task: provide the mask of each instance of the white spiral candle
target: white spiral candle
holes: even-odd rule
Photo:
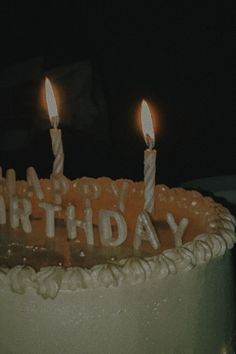
[[[148,107],[147,103],[144,101],[142,101],[141,112],[141,118],[142,128],[144,136],[145,141],[148,147],[144,153],[144,210],[150,213],[154,212],[153,211],[154,205],[155,180],[156,168],[156,151],[157,150],[153,149],[155,142],[154,130],[153,125],[151,114]]]
[[[64,164],[64,156],[62,140],[61,135],[61,130],[56,128],[52,128],[51,130],[50,128],[50,133],[51,137],[53,154],[54,154],[53,170],[53,174],[63,174]]]
[[[56,174],[63,174],[64,164],[64,156],[62,140],[61,135],[61,131],[58,127],[59,121],[59,117],[55,98],[51,84],[48,78],[46,78],[45,83],[46,98],[48,109],[49,116],[51,124],[53,128],[51,129],[50,130],[51,139],[52,143],[52,148],[55,159],[54,158],[53,169],[53,173]]]
[[[150,212],[150,214],[153,210],[154,206],[154,200],[155,182],[156,162],[156,150],[148,149],[146,149],[144,153],[144,187],[145,185],[144,192],[144,210]]]

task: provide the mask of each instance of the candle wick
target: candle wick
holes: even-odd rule
[[[146,134],[146,142],[149,149],[152,150],[152,149],[154,145],[154,144],[153,140],[149,134]]]
[[[59,122],[59,116],[58,115],[56,116],[52,116],[51,119],[51,123],[54,129],[57,129]]]

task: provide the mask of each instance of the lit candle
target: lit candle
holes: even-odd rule
[[[153,148],[155,144],[155,139],[154,132],[153,123],[150,111],[146,102],[143,99],[141,107],[141,120],[144,137],[148,149],[145,150],[144,155],[144,210],[150,213],[152,213],[154,206],[154,196],[155,184],[156,162],[156,150]]]
[[[52,143],[52,148],[55,159],[54,158],[53,169],[53,173],[58,174],[63,174],[64,162],[64,156],[62,140],[61,135],[61,131],[58,127],[59,121],[59,117],[55,98],[51,84],[48,78],[45,79],[45,84],[46,98],[49,116],[52,127],[50,130],[51,139]]]

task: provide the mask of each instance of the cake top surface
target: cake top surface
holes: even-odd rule
[[[0,286],[10,286],[14,291],[23,292],[30,286],[35,288],[38,293],[44,297],[55,297],[60,289],[72,290],[102,286],[108,287],[126,284],[134,284],[151,278],[154,274],[159,278],[181,271],[189,270],[198,264],[206,263],[213,257],[223,255],[227,249],[232,248],[235,241],[235,220],[228,210],[208,197],[204,197],[198,192],[158,185],[155,188],[155,205],[152,215],[148,215],[150,224],[141,223],[142,230],[138,234],[137,229],[138,218],[143,212],[144,187],[143,182],[133,182],[129,180],[119,180],[115,181],[105,177],[97,179],[83,178],[72,181],[64,179],[61,189],[50,180],[40,180],[40,186],[43,197],[40,201],[39,194],[25,181],[17,181],[15,193],[23,205],[23,198],[30,200],[32,211],[30,215],[31,230],[24,229],[21,224],[17,227],[13,227],[7,217],[6,224],[0,225]],[[54,213],[55,233],[54,237],[48,237],[46,212],[41,203],[60,206]],[[81,223],[89,209],[91,213],[92,229],[93,243],[89,240],[86,225]],[[79,220],[74,229],[69,229],[68,207],[74,206],[73,220]],[[6,204],[6,210],[14,214],[7,190],[3,188],[2,195]],[[104,234],[112,232],[110,243],[105,243]],[[150,237],[144,234],[151,224],[154,228]],[[127,237],[122,240],[122,233],[120,228],[127,227]],[[152,241],[153,231],[159,242],[156,248]],[[87,185],[86,197],[83,193]],[[140,237],[138,248],[136,241]],[[76,236],[71,232],[76,229]]]

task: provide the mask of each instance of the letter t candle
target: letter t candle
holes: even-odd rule
[[[59,117],[55,98],[50,80],[47,77],[45,80],[45,85],[46,99],[48,110],[49,117],[52,127],[50,130],[51,139],[52,143],[52,147],[53,153],[55,158],[53,164],[53,174],[63,174],[64,164],[64,156],[62,140],[61,135],[61,131],[58,127],[59,121]]]
[[[141,106],[141,121],[143,133],[146,144],[148,148],[144,152],[144,210],[150,213],[152,213],[154,206],[154,198],[155,184],[156,162],[156,150],[153,148],[155,144],[155,137],[154,132],[153,123],[150,111],[146,102],[143,99]]]

